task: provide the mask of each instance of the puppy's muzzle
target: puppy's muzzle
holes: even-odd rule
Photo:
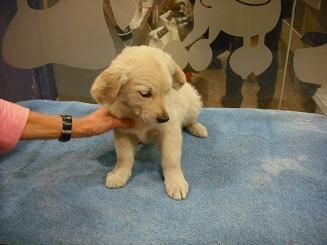
[[[159,116],[161,117],[157,117],[156,119],[158,123],[164,123],[168,121],[169,119],[169,117],[167,116]]]

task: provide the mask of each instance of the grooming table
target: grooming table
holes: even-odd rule
[[[0,156],[0,243],[17,244],[327,244],[327,117],[315,114],[281,111],[250,109],[217,109],[202,109],[199,121],[208,127],[209,137],[205,139],[194,137],[184,132],[182,164],[190,189],[187,199],[183,201],[172,200],[165,193],[160,165],[160,154],[155,145],[139,146],[132,176],[125,188],[108,190],[104,185],[105,175],[115,164],[115,154],[112,131],[103,135],[80,139],[73,139],[65,144],[54,140],[21,141],[12,153]],[[70,113],[74,116],[84,115],[96,109],[97,105],[75,102],[37,101],[28,101],[20,103],[34,110],[51,114]]]

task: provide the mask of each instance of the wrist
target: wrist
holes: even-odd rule
[[[60,115],[62,119],[62,130],[61,135],[59,139],[60,142],[66,142],[70,140],[71,139],[72,131],[72,118],[70,114],[60,114]]]
[[[72,136],[74,138],[87,137],[90,133],[91,129],[89,128],[89,124],[88,124],[86,119],[83,117],[75,118],[73,118]]]

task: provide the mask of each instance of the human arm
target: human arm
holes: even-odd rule
[[[31,111],[28,108],[0,99],[0,153],[4,153],[8,152],[14,148],[20,139],[58,139],[61,135],[63,126],[62,117],[55,115],[47,115],[42,113]],[[97,110],[83,117],[73,117],[72,122],[72,137],[86,137],[104,133],[113,128],[119,127],[124,128],[132,127],[134,123],[130,120],[122,120],[112,117],[105,108],[99,107]]]
[[[13,149],[19,140],[25,127],[27,121],[29,116],[29,109],[13,103],[0,99],[0,153],[4,153],[8,152]]]
[[[131,120],[123,119],[123,120],[112,117],[105,108],[99,107],[97,110],[88,115],[81,117],[73,117],[72,122],[72,137],[75,138],[87,137],[104,133],[114,128],[128,128],[133,126],[133,122]],[[47,115],[36,112],[31,111],[25,128],[22,134],[21,139],[57,139],[61,136],[62,128],[62,119],[60,116],[52,115]]]

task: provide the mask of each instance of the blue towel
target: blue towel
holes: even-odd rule
[[[191,190],[186,200],[176,201],[167,197],[164,188],[160,165],[160,154],[155,145],[139,146],[132,176],[126,187],[119,189],[106,189],[104,183],[106,174],[114,165],[116,160],[112,132],[90,138],[74,139],[66,143],[61,143],[56,140],[21,141],[15,150],[9,154],[0,156],[0,243],[19,244],[327,244],[327,121],[325,116],[294,112],[250,109],[203,109],[198,120],[208,127],[209,135],[207,139],[196,138],[185,132],[182,159],[183,170]],[[84,115],[96,109],[97,105],[75,102],[29,101],[22,104],[34,110],[51,114],[70,113],[74,116]]]

